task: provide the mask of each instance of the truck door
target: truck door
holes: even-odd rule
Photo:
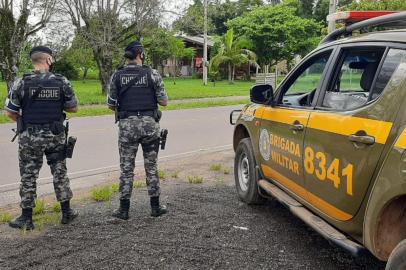
[[[310,203],[319,211],[336,220],[349,220],[356,214],[367,191],[383,149],[388,140],[400,103],[396,97],[401,81],[395,78],[404,74],[406,54],[404,50],[396,49],[389,49],[382,46],[361,45],[357,46],[351,45],[341,47],[335,66],[324,92],[319,96],[316,109],[310,115],[305,137],[303,157],[304,174]]]
[[[274,106],[266,106],[263,111],[259,134],[259,143],[261,168],[263,173],[266,178],[274,180],[280,186],[291,191],[304,200],[306,197],[306,192],[304,188],[304,178],[302,162],[303,156],[303,147],[304,137],[310,113],[314,107],[313,101],[320,88],[333,51],[331,48],[316,53],[303,61],[289,76],[282,84],[275,96],[276,100]]]

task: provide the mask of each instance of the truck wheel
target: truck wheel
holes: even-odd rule
[[[248,204],[260,204],[265,202],[265,198],[261,197],[258,190],[258,174],[256,168],[256,164],[251,142],[250,138],[243,138],[240,142],[236,150],[234,165],[234,171],[235,183],[238,196],[243,201]]]
[[[391,253],[387,264],[385,269],[388,270],[406,270],[406,238],[399,243]]]

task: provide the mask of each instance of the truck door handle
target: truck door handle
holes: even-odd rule
[[[304,126],[302,123],[301,125],[299,121],[295,121],[291,126],[290,129],[294,131],[302,131],[304,130]]]
[[[371,136],[367,135],[360,135],[352,134],[354,135],[350,135],[348,138],[351,142],[360,143],[367,145],[373,145],[375,142],[375,138]]]

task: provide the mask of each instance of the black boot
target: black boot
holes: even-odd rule
[[[167,213],[168,211],[165,205],[160,206],[159,197],[160,196],[155,196],[157,197],[150,197],[151,209],[151,216],[156,217],[158,217],[162,215]]]
[[[79,215],[78,212],[70,208],[70,201],[60,202],[62,212],[62,216],[61,223],[64,224],[68,224],[70,223]]]
[[[113,217],[118,218],[124,220],[128,220],[129,218],[129,214],[130,200],[128,199],[121,199],[119,209],[115,210],[112,215]]]
[[[28,230],[32,230],[34,229],[34,225],[32,219],[32,208],[28,208],[26,209],[22,209],[22,215],[14,220],[10,222],[9,221],[9,226],[13,228],[24,229]]]

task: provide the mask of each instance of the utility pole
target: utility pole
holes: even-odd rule
[[[336,12],[338,3],[338,0],[330,0],[329,7],[329,15],[330,15]],[[335,29],[335,21],[331,20],[329,21],[328,22],[328,33],[330,33],[334,31]]]
[[[207,1],[209,0],[204,0],[204,36],[203,55],[203,84],[206,85],[207,85],[207,72],[208,74],[207,65],[207,59],[208,61],[207,52],[207,11],[208,5]]]

